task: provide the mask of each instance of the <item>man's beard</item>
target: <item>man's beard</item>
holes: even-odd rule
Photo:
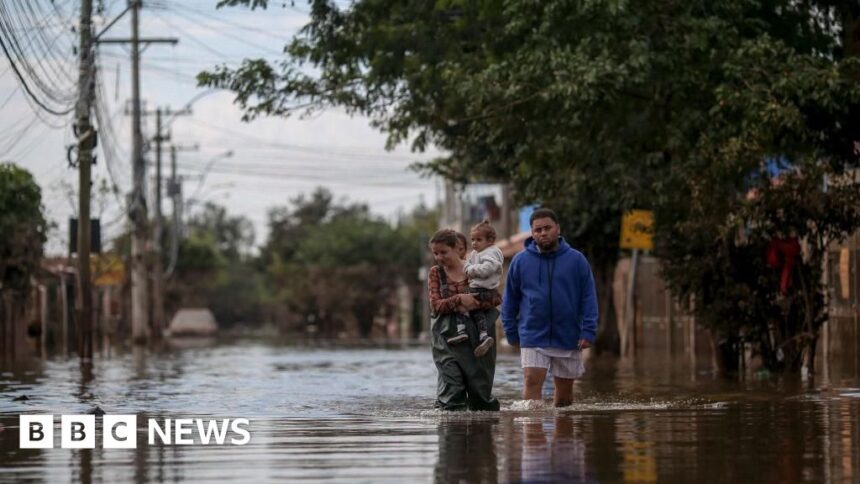
[[[544,252],[552,251],[556,249],[558,245],[558,239],[551,239],[545,242],[538,242],[538,246],[541,251]]]

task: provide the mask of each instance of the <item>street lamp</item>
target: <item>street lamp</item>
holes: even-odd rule
[[[175,208],[174,223],[174,229],[172,233],[170,258],[167,270],[165,272],[165,277],[170,278],[174,273],[178,259],[179,251],[179,241],[182,222],[186,208],[190,208],[195,203],[199,201],[198,196],[204,184],[206,175],[219,159],[232,157],[234,154],[234,150],[229,150],[216,156],[209,160],[203,172],[199,177],[199,181],[194,194],[183,202],[181,195],[178,198],[179,202],[178,217]],[[225,189],[230,188],[227,186],[222,188]]]
[[[192,200],[196,200],[205,182],[206,177],[208,173],[212,168],[218,160],[232,157],[234,154],[234,150],[229,150],[216,156],[209,160],[203,171],[200,176],[200,179],[193,195],[189,199],[189,204]]]

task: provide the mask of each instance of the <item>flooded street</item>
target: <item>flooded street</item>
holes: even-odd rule
[[[860,383],[854,375],[814,379],[810,384],[762,377],[741,382],[721,380],[702,367],[694,370],[682,359],[640,356],[634,363],[607,357],[590,360],[586,377],[575,386],[576,404],[568,409],[533,408],[519,399],[521,369],[517,355],[500,354],[495,389],[503,407],[502,412],[444,413],[432,409],[437,375],[428,348],[303,348],[248,341],[166,351],[155,354],[131,353],[97,359],[93,372],[81,371],[77,360],[57,359],[4,369],[0,375],[0,480],[8,482],[151,482],[193,480],[258,482],[291,479],[344,481],[439,482],[650,482],[856,482],[860,475]],[[138,414],[138,449],[102,449],[100,435],[94,450],[19,449],[18,414],[54,414],[58,429],[60,414],[88,413],[97,406],[109,414]],[[250,444],[243,446],[148,446],[145,419],[182,418],[249,418]]]

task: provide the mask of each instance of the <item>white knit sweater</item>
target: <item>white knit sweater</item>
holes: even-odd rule
[[[501,277],[504,258],[500,249],[494,245],[492,245],[480,252],[473,250],[470,254],[464,266],[464,271],[469,278],[469,286],[473,288],[495,289],[499,286]]]

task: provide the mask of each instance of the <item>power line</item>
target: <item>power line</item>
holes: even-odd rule
[[[12,68],[25,91],[32,101],[48,113],[58,116],[64,116],[70,113],[74,110],[74,104],[65,109],[56,110],[46,105],[32,90],[24,77],[21,73],[13,60],[9,51],[1,35],[0,37],[0,46],[4,52],[5,55],[11,64]]]
[[[1,110],[6,107],[6,106],[11,100],[18,91],[19,87],[15,85],[15,87],[10,93],[10,94],[5,101],[1,104],[0,105],[0,110]]]
[[[405,181],[392,180],[388,177],[379,177],[388,179],[384,180],[368,180],[352,178],[348,179],[334,179],[322,176],[304,173],[277,171],[267,171],[256,169],[252,169],[241,167],[211,167],[209,171],[220,174],[243,177],[258,178],[269,180],[281,180],[288,181],[301,180],[332,183],[350,185],[362,184],[367,186],[401,188],[409,185]],[[181,169],[202,171],[203,167],[190,167],[186,165],[181,167]],[[416,181],[412,183],[413,186],[424,185]]]
[[[154,16],[173,29],[184,33],[184,37],[208,52],[224,60],[230,60],[223,53],[216,50],[189,33],[187,29],[183,29],[179,27],[172,22],[168,20],[157,12],[152,12]]]
[[[11,139],[11,144],[5,146],[2,152],[6,154],[10,153],[14,149],[15,145],[16,147],[26,135],[30,129],[39,119],[35,115],[29,123],[18,130],[14,131],[10,131],[5,138]]]
[[[66,91],[58,89],[58,85],[38,74],[28,59],[24,48],[17,40],[12,23],[16,17],[11,15],[5,2],[0,2],[0,47],[29,99],[45,112],[58,116],[64,116],[68,114],[74,109],[73,90]],[[48,74],[47,78],[57,75],[61,72],[55,66],[47,68],[37,56],[34,59],[44,73]],[[64,108],[55,108],[51,106],[36,93],[36,89],[27,81],[28,76],[35,86],[46,97]],[[32,5],[27,4],[29,11],[15,7],[19,15],[35,20],[35,13],[32,9]],[[43,52],[47,41],[42,37],[43,46],[39,49]],[[28,46],[36,48],[34,43],[28,39]],[[18,20],[19,26],[22,21]]]
[[[246,45],[269,53],[272,55],[279,56],[283,55],[283,51],[279,51],[250,41],[241,37],[233,35],[222,29],[217,29],[210,26],[208,22],[201,22],[197,19],[191,17],[187,14],[174,10],[177,15],[191,22],[206,28],[211,31],[216,32],[224,36]],[[193,12],[206,18],[220,22],[234,28],[243,28],[243,27],[221,19],[215,16],[207,15],[191,10]],[[189,13],[189,9],[180,9]]]
[[[18,36],[14,32],[16,23],[19,31],[25,30],[28,25],[38,25],[47,21],[45,16],[41,20],[33,8],[32,2],[12,2],[13,6],[18,15],[13,15],[7,8],[5,2],[0,2],[0,8],[3,12],[1,27],[6,31],[11,50],[18,56],[21,65],[27,73],[31,75],[37,86],[41,89],[52,99],[61,104],[75,97],[73,92],[68,88],[68,84],[74,84],[75,80],[70,71],[74,69],[67,60],[67,55],[57,52],[58,39],[66,32],[62,28],[52,38],[48,38],[44,32],[40,30],[35,31],[33,35],[26,35],[22,37],[30,51],[25,48],[18,40]],[[61,86],[54,81],[64,76],[69,83],[65,86]],[[35,65],[43,72],[42,77],[37,73]],[[73,36],[70,41],[75,41]]]
[[[167,7],[168,9],[177,8],[185,11],[223,24],[229,26],[250,32],[252,32],[267,36],[276,40],[280,40],[285,42],[289,40],[289,39],[272,33],[270,30],[266,30],[261,28],[244,25],[240,23],[226,20],[210,13],[199,10],[184,4],[175,4]]]
[[[324,150],[317,147],[288,144],[289,143],[276,142],[212,124],[196,118],[188,118],[189,122],[217,131],[254,142],[255,144],[268,146],[274,148],[286,150],[291,150],[313,154],[330,155],[337,155],[355,159],[379,158],[388,158],[392,160],[407,161],[411,162],[416,161],[414,157],[394,154],[390,153],[366,153],[358,154],[354,152],[361,148],[351,148],[347,147],[343,148],[350,151],[341,151],[328,149]]]
[[[357,164],[353,162],[344,163],[340,160],[319,159],[304,158],[293,156],[268,157],[252,154],[248,155],[244,147],[239,157],[243,162],[233,161],[224,165],[236,164],[244,168],[254,169],[301,170],[316,174],[329,174],[341,176],[347,175],[351,177],[355,176],[354,169],[362,168],[362,173],[377,176],[388,177],[411,174],[408,166],[388,165],[377,165]],[[191,163],[197,163],[193,159]],[[354,171],[344,171],[350,169]]]

